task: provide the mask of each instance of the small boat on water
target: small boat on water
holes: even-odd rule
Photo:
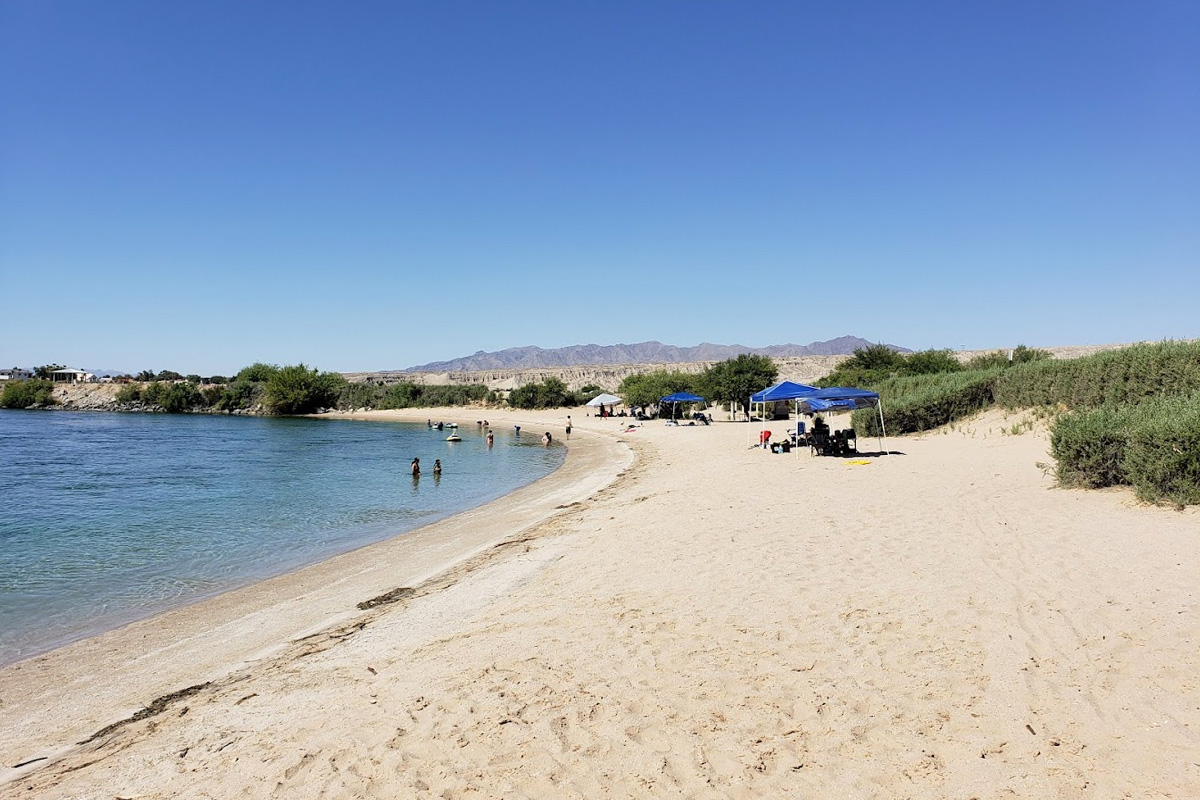
[[[461,442],[462,440],[460,436],[456,433],[453,433],[445,439],[448,442]]]

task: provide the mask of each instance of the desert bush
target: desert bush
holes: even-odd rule
[[[1168,502],[1179,506],[1200,504],[1200,392],[1160,397],[1133,404],[1110,404],[1059,415],[1052,425],[1051,450],[1056,462],[1056,477],[1061,485],[1094,488],[1117,485],[1131,485],[1139,497],[1150,502]]]
[[[987,408],[993,401],[994,386],[999,374],[996,370],[942,373],[894,378],[872,387],[879,393],[884,404],[883,415],[890,434],[910,433],[933,429]],[[855,411],[852,417],[852,425],[861,435],[876,436],[881,434],[877,410],[868,408]]]
[[[337,408],[347,410],[362,408],[374,408],[378,406],[383,395],[382,388],[374,384],[363,382],[347,382],[340,394],[336,404]]]
[[[119,389],[115,395],[116,402],[126,404],[140,402],[142,399],[142,385],[137,383],[131,383],[123,386]]]
[[[1011,350],[1012,356],[1010,360],[1009,351],[998,350],[975,356],[967,362],[966,368],[972,370],[998,368],[1005,368],[1015,365],[1053,358],[1053,354],[1046,350],[1030,348],[1022,344]]]
[[[21,409],[36,405],[51,405],[56,402],[53,397],[53,382],[44,379],[35,378],[23,381],[13,380],[6,382],[3,391],[0,395],[0,407],[12,409]]]
[[[1200,342],[1164,342],[1155,344],[1141,344],[1075,359],[1035,361],[1014,367],[997,383],[996,402],[1006,407],[1015,408],[1049,405],[1060,405],[1070,408],[1085,408],[1118,403],[1137,402],[1150,397],[1187,393],[1200,390]]]
[[[1136,412],[1132,406],[1106,406],[1098,408],[1064,414],[1053,420],[1051,434],[1051,452],[1056,462],[1056,477],[1061,486],[1099,488],[1128,483],[1123,462],[1128,448],[1130,428]]]
[[[1139,417],[1132,430],[1125,462],[1126,475],[1139,497],[1150,502],[1166,502],[1179,506],[1200,504],[1200,392],[1188,395],[1164,398],[1138,405]]]

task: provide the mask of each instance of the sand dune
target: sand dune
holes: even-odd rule
[[[576,415],[568,466],[546,483],[458,522],[480,536],[469,548],[453,542],[417,572],[382,545],[280,581],[288,624],[272,628],[255,593],[181,611],[171,625],[192,625],[200,639],[214,614],[230,632],[243,620],[261,631],[238,646],[204,639],[205,661],[190,665],[161,619],[0,671],[0,750],[6,767],[47,756],[6,774],[0,797],[828,797],[1199,797],[1200,793],[1197,578],[1200,573],[1200,515],[1138,505],[1128,493],[1056,490],[1038,462],[1047,462],[1045,432],[1007,433],[1015,421],[995,412],[950,431],[886,441],[892,455],[852,461],[771,454],[747,446],[756,427],[739,424],[670,428],[655,422],[623,434],[619,422]],[[72,744],[129,715],[129,703],[209,681],[208,685],[81,745]],[[396,585],[413,589],[363,611],[354,605]],[[160,653],[139,659],[139,636],[162,637]],[[562,422],[559,413],[520,418],[538,429]],[[358,578],[378,558],[388,567]]]

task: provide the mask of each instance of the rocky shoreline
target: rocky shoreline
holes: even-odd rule
[[[123,384],[108,383],[110,384],[66,384],[55,387],[54,397],[57,402],[53,405],[37,405],[28,407],[32,409],[134,413],[169,413],[158,404],[149,404],[139,401],[121,402],[116,399],[118,392],[123,388]],[[210,408],[199,408],[182,412],[218,415],[247,416],[261,416],[264,412],[261,406],[255,406],[249,409],[221,410]]]

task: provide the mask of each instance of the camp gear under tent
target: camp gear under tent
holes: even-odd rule
[[[672,403],[672,419],[675,419],[675,412],[679,403],[694,402],[706,402],[705,398],[686,392],[678,392],[673,394],[660,398],[660,404],[667,403]]]
[[[797,407],[807,413],[850,411],[861,408],[877,407],[881,428],[880,447],[883,451],[882,440],[886,434],[880,398],[877,392],[848,387],[831,387],[817,390],[813,393],[797,399]]]
[[[765,404],[780,401],[795,400],[809,395],[820,390],[816,387],[789,381],[782,381],[750,396],[751,409],[755,403],[764,405],[764,411],[760,415],[762,422],[762,429],[766,430],[766,423]],[[760,431],[760,443],[762,440],[762,435]]]

